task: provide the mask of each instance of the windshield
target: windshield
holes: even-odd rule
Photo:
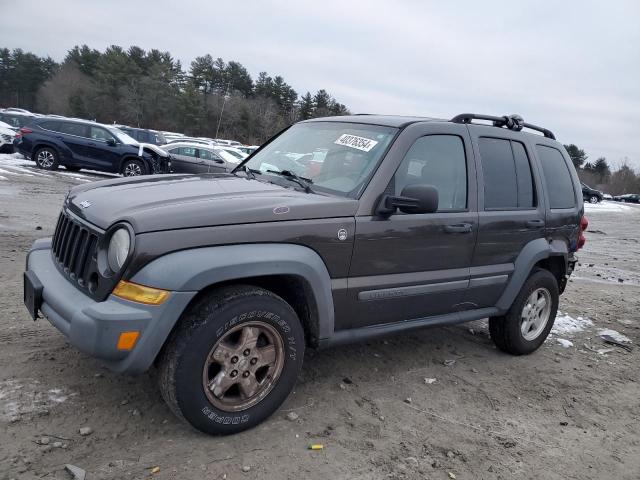
[[[108,130],[121,142],[125,144],[134,145],[138,145],[138,142],[134,139],[122,131],[117,128],[113,127],[108,127]]]
[[[248,156],[242,152],[238,151],[237,151],[234,149],[229,148],[225,148],[221,150],[223,150],[226,152],[227,152],[238,159],[241,160],[245,159]]]
[[[246,167],[260,172],[264,175],[272,175],[269,171],[277,172],[288,171],[312,181],[314,190],[345,196],[353,196],[357,195],[376,166],[396,132],[396,128],[371,125],[335,122],[312,122],[296,124],[260,150],[245,163]]]
[[[221,157],[227,162],[233,164],[239,164],[241,160],[237,158],[229,152],[225,150],[221,149],[215,149],[216,153]]]

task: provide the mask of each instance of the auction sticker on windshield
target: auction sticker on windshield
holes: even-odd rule
[[[369,152],[378,142],[374,140],[349,134],[343,134],[334,142],[335,144],[357,149],[365,152]]]

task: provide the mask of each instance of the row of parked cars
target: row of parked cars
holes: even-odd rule
[[[40,115],[19,109],[0,110],[0,150],[16,150],[28,158],[34,160],[39,168],[53,170],[63,165],[67,170],[75,171],[83,168],[131,176],[158,173],[198,173],[230,171],[259,147],[245,146],[236,141],[202,137],[194,138],[171,132],[163,132],[120,125],[106,125],[91,121],[54,115]]]

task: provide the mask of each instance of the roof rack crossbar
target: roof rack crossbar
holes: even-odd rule
[[[520,131],[524,128],[526,128],[540,132],[546,137],[555,140],[556,138],[554,134],[550,130],[525,122],[519,115],[501,116],[502,117],[488,115],[468,113],[464,113],[455,116],[451,120],[451,122],[456,123],[471,124],[473,120],[484,120],[493,122],[493,125],[500,128],[505,127],[511,130]]]

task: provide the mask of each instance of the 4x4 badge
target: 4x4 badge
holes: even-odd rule
[[[339,229],[338,231],[337,238],[341,241],[343,241],[347,239],[348,233],[346,229]]]
[[[88,201],[83,201],[79,204],[82,209],[85,209],[91,206],[91,203]]]

